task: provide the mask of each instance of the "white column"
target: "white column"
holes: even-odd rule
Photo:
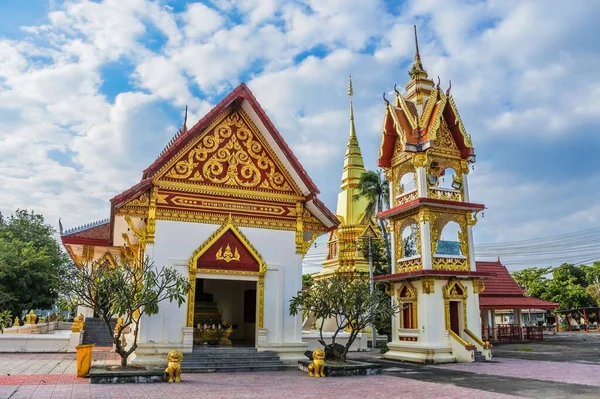
[[[467,225],[467,229],[468,245],[469,255],[470,267],[471,271],[476,271],[476,265],[474,249],[474,245],[472,227],[471,225]],[[467,216],[468,219],[471,216]]]
[[[465,202],[469,202],[470,198],[469,199],[468,181],[467,174],[465,173],[463,173],[462,177],[463,201]]]
[[[417,193],[419,197],[428,197],[427,183],[427,179],[426,168],[424,167],[417,167],[416,169],[417,183]]]
[[[431,245],[431,235],[430,226],[428,221],[424,221],[420,223],[421,243],[421,256],[423,267],[423,269],[432,270],[432,261],[431,254],[432,250]]]

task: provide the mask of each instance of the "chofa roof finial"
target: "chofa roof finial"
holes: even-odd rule
[[[387,107],[388,106],[390,105],[390,103],[387,99],[386,97],[386,93],[384,92],[383,92],[383,99],[385,102]]]
[[[449,86],[447,90],[446,91],[446,95],[449,95],[451,90],[452,85],[451,84],[451,80],[449,80]]]

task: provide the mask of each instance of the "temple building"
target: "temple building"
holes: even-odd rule
[[[431,80],[421,61],[415,28],[415,56],[404,95],[396,87],[393,102],[386,99],[382,137],[378,160],[390,184],[390,209],[377,215],[386,221],[392,234],[392,270],[390,275],[377,277],[376,280],[390,284],[388,290],[401,309],[392,321],[392,335],[385,358],[426,363],[472,362],[478,351],[481,357],[491,358],[490,346],[481,339],[481,324],[478,295],[484,290],[484,280],[495,274],[477,271],[474,255],[472,229],[485,205],[471,202],[469,196],[468,181],[469,164],[475,162],[474,147],[460,117],[449,87],[445,91]]]
[[[185,305],[179,308],[176,303],[162,303],[158,314],[142,318],[136,362],[162,363],[167,352],[172,349],[191,352],[199,329],[224,322],[232,328],[230,338],[234,346],[239,343],[262,350],[275,350],[284,361],[300,359],[308,346],[302,342],[301,316],[289,317],[288,300],[301,289],[302,258],[316,237],[334,230],[340,221],[318,198],[319,191],[246,85],[242,83],[189,130],[185,123],[155,161],[143,171],[141,181],[110,200],[110,218],[101,222],[61,232],[63,245],[76,263],[81,264],[106,257],[113,260],[117,257],[136,258],[147,254],[158,267],[170,266],[189,278],[192,286]],[[93,317],[91,310],[85,310],[88,317]]]
[[[322,264],[324,269],[319,273],[312,276],[317,279],[327,277],[337,273],[360,273],[369,274],[368,260],[365,258],[363,249],[368,236],[379,237],[380,233],[373,220],[366,215],[368,201],[365,197],[355,198],[357,194],[357,186],[361,177],[365,172],[364,162],[356,133],[352,100],[353,92],[352,81],[350,76],[348,90],[350,98],[350,128],[348,142],[346,148],[342,174],[340,191],[337,204],[336,215],[341,224],[329,234],[327,257]]]

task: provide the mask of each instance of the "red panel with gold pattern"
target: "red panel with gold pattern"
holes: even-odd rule
[[[278,202],[272,202],[264,200],[243,199],[232,197],[223,197],[205,194],[198,194],[166,190],[161,189],[158,194],[157,205],[159,210],[182,211],[190,211],[212,213],[232,214],[237,216],[260,217],[265,217],[280,220],[296,221],[295,206],[294,202],[289,204]]]
[[[259,263],[245,246],[238,238],[233,231],[228,230],[209,248],[198,258],[196,266],[199,269],[229,270],[234,271],[259,272],[260,268]]]
[[[228,113],[224,113],[211,125],[194,140],[189,143],[178,155],[168,162],[160,172],[158,177],[159,181],[198,186],[225,186],[238,189],[250,189],[254,191],[271,192],[290,195],[297,195],[299,191],[291,178],[273,154],[256,127],[242,109],[236,109]]]

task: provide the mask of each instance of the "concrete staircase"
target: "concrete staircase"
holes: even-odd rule
[[[474,362],[483,362],[487,361],[485,357],[482,353],[481,351],[475,351],[474,354]]]
[[[112,347],[113,343],[111,335],[108,334],[107,328],[104,321],[98,318],[87,317],[85,320],[84,334],[82,344],[96,344],[97,347]],[[116,325],[116,319],[112,319],[111,323],[112,330],[113,332]]]
[[[211,372],[238,372],[261,371],[278,371],[286,368],[280,359],[277,353],[272,351],[265,351],[257,352],[256,348],[243,348],[195,347],[191,354],[184,354],[184,358],[182,362],[182,372],[194,373]]]

